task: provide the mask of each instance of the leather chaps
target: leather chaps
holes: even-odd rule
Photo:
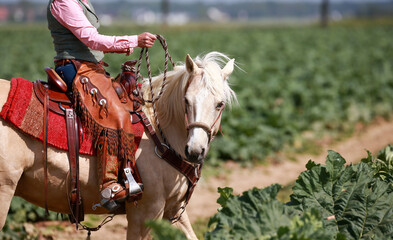
[[[130,116],[130,113],[125,109],[112,85],[111,79],[101,64],[82,61],[73,61],[77,68],[77,74],[73,83],[73,97],[74,109],[81,118],[84,129],[88,130],[88,135],[92,138],[98,157],[98,170],[100,182],[100,188],[102,188],[102,184],[106,184],[112,182],[117,182],[118,176],[118,170],[123,168],[125,163],[135,166],[134,145],[134,138]]]

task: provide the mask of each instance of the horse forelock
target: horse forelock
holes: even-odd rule
[[[236,102],[236,96],[233,90],[231,89],[227,80],[223,80],[222,72],[222,68],[231,60],[228,56],[222,53],[218,52],[211,52],[203,56],[196,56],[195,62],[199,67],[203,69],[204,75],[202,79],[206,87],[211,91],[213,95],[220,99],[230,106],[234,99]]]

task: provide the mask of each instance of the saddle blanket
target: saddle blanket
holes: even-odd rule
[[[6,103],[4,104],[0,113],[0,117],[4,119],[25,133],[38,140],[43,141],[43,119],[44,111],[43,106],[36,96],[33,90],[33,83],[23,78],[13,78],[11,81],[11,88]],[[65,117],[49,111],[48,130],[48,145],[64,150],[68,150],[66,126]],[[95,155],[94,148],[92,141],[89,137],[84,135],[81,139],[79,152],[82,154]],[[139,122],[133,125],[135,140],[135,151],[137,150],[144,132],[143,123]]]

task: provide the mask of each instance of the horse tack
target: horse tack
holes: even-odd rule
[[[197,184],[201,176],[202,164],[195,166],[189,163],[175,152],[172,148],[168,147],[164,148],[165,144],[162,144],[157,135],[152,125],[147,117],[143,111],[135,112],[135,113],[141,120],[145,128],[149,133],[157,148],[162,155],[157,155],[168,163],[187,178],[188,182],[189,182],[184,205],[182,208],[185,209],[185,207],[188,203]],[[181,214],[176,217],[172,217],[170,220],[173,222],[179,221]]]
[[[70,204],[70,220],[72,223],[76,223],[76,228],[78,228],[78,223],[84,219],[83,202],[80,192],[79,177],[79,133],[81,129],[80,122],[71,106],[71,102],[68,96],[64,90],[65,83],[62,80],[51,68],[45,68],[45,70],[48,74],[48,84],[38,81],[34,82],[33,87],[36,96],[43,105],[44,109],[44,131],[43,135],[44,149],[44,163],[45,209],[47,213],[47,148],[49,111],[65,116],[67,132],[67,138],[69,153],[69,161],[71,180],[71,197],[69,198]]]
[[[169,144],[163,144],[159,139],[151,123],[142,110],[137,111],[133,111],[132,114],[137,116],[143,124],[145,128],[149,133],[156,146],[156,149],[158,149],[162,155],[161,156],[157,154],[160,158],[164,159],[167,162],[178,171],[186,177],[189,182],[184,204],[183,209],[184,210],[190,199],[194,189],[196,185],[200,178],[201,174],[202,165],[195,167],[191,164],[186,161],[169,146]],[[157,35],[157,38],[160,42],[165,52],[164,75],[162,84],[161,89],[156,99],[152,90],[152,79],[151,74],[149,57],[147,48],[141,50],[137,68],[136,73],[137,78],[141,78],[140,70],[143,54],[145,54],[151,93],[151,101],[145,100],[139,96],[142,100],[141,103],[149,102],[153,104],[154,117],[161,135],[165,143],[168,143],[160,127],[155,109],[155,103],[161,96],[165,87],[166,81],[166,75],[168,68],[168,59],[172,63],[173,68],[175,65],[169,53],[165,38],[160,35]],[[179,221],[181,214],[177,217],[172,217],[170,220],[173,222]],[[132,83],[136,84],[137,79]],[[166,145],[166,149],[162,147]],[[135,86],[134,89],[138,89]]]
[[[224,104],[220,109],[217,117],[211,126],[210,127],[207,123],[201,122],[197,122],[189,123],[189,119],[188,114],[186,109],[185,116],[185,117],[187,132],[188,132],[193,128],[200,128],[204,130],[207,133],[209,141],[208,139],[209,144],[212,140],[213,140],[215,136],[212,131],[214,127],[220,118],[224,109]]]
[[[191,129],[194,128],[200,128],[204,130],[207,133],[208,137],[208,141],[209,143],[213,140],[215,136],[212,131],[214,127],[220,118],[225,107],[224,103],[220,108],[219,113],[217,117],[211,126],[206,123],[202,122],[197,122],[189,123],[189,119],[188,115],[187,106],[185,109],[185,118],[187,133],[188,134]]]
[[[48,74],[48,83],[37,81],[33,83],[33,89],[36,96],[43,105],[44,109],[44,131],[43,135],[44,149],[44,176],[45,204],[46,213],[47,211],[48,213],[47,200],[47,145],[48,133],[47,129],[48,123],[48,116],[49,110],[65,117],[67,132],[67,138],[69,153],[69,162],[71,186],[71,193],[69,197],[69,207],[70,211],[69,218],[71,222],[76,224],[76,229],[80,225],[84,228],[86,227],[79,223],[84,220],[83,200],[81,196],[79,177],[79,131],[81,127],[80,121],[78,117],[75,113],[70,100],[65,92],[60,92],[59,88],[49,84],[58,83],[53,81],[53,74]],[[90,94],[94,95],[95,99],[100,106],[105,112],[106,100],[99,91],[89,80],[86,76],[81,76],[80,80],[84,82],[84,86]],[[132,174],[136,173],[135,166],[133,166],[129,163],[125,163],[125,167],[131,170]],[[141,194],[137,194],[132,198],[136,201],[141,198]],[[139,181],[139,172],[136,177]]]
[[[162,155],[161,156],[156,152],[157,156],[163,159],[186,177],[189,182],[184,204],[181,208],[182,212],[177,217],[175,216],[169,219],[173,223],[178,222],[184,211],[201,176],[202,164],[197,165],[195,166],[189,163],[173,150],[169,144],[160,126],[157,116],[155,106],[156,101],[162,96],[166,83],[166,76],[168,68],[168,61],[169,59],[173,67],[176,67],[169,53],[167,44],[165,38],[160,35],[156,35],[162,46],[165,52],[165,58],[163,79],[160,91],[157,98],[154,97],[151,74],[149,57],[147,47],[141,50],[136,73],[136,77],[140,77],[140,70],[143,54],[145,54],[148,73],[150,88],[151,100],[143,100],[143,104],[146,102],[152,103],[154,118],[161,136],[166,144],[161,143],[151,123],[143,111],[135,111],[131,113],[137,115],[142,122],[145,128],[149,133],[156,146]],[[212,127],[213,127],[220,117],[218,117]],[[187,120],[187,113],[186,115],[186,122]],[[186,84],[189,85],[190,81]]]
[[[77,117],[73,109],[68,107],[65,111],[66,124],[67,132],[67,138],[69,153],[69,157],[71,180],[71,188],[72,186],[71,194],[71,214],[70,221],[76,224],[76,228],[78,228],[78,223],[84,220],[83,201],[80,190],[79,171],[79,131]]]
[[[189,133],[190,129],[195,128],[200,128],[204,130],[207,133],[209,141],[208,139],[209,144],[214,138],[214,135],[212,131],[215,125],[218,121],[220,118],[225,107],[225,104],[222,104],[219,109],[219,113],[212,125],[202,122],[196,122],[190,123],[189,120],[188,112],[187,107],[187,103],[185,99],[184,98],[185,104],[185,120],[186,124],[187,134]],[[192,81],[192,80],[191,76],[187,81],[184,91],[184,96],[185,96]],[[201,80],[203,77],[203,72],[202,75]]]
[[[43,123],[44,129],[43,137],[44,149],[44,179],[45,209],[48,215],[47,198],[47,150],[48,128],[48,113],[51,111],[57,114],[64,116],[66,124],[68,152],[70,172],[71,188],[71,192],[70,197],[67,191],[70,212],[69,217],[71,223],[75,223],[77,230],[80,223],[84,218],[83,200],[81,196],[79,177],[79,144],[80,138],[79,133],[81,129],[80,121],[78,117],[75,113],[70,99],[66,92],[63,91],[62,88],[57,86],[60,80],[60,87],[61,85],[61,78],[56,78],[51,68],[45,68],[45,70],[48,74],[48,83],[37,81],[33,83],[33,89],[36,96],[43,105],[44,109],[44,119]],[[82,75],[81,80],[85,81],[85,86],[90,93],[95,95],[98,103],[104,109],[106,99],[101,96],[100,92],[96,89],[94,85],[90,83],[88,78]]]
[[[34,92],[38,100],[43,104],[44,104],[45,100],[45,96],[46,90],[48,93],[49,100],[48,104],[48,108],[52,111],[58,114],[63,115],[64,115],[64,111],[60,108],[60,103],[63,107],[68,108],[72,107],[71,106],[71,102],[67,95],[64,93],[53,90],[43,82],[38,80],[38,81],[34,82],[33,84]]]
[[[79,142],[78,121],[75,120],[77,117],[72,107],[68,106],[72,104],[65,93],[50,90],[48,99],[50,99],[49,103],[52,103],[50,110],[57,112],[62,111],[61,114],[65,116],[66,120],[68,145],[69,153],[72,191],[71,189],[70,221],[78,226],[79,222],[83,220],[83,204],[80,196],[79,183],[79,155]],[[81,75],[78,80],[81,81],[84,90],[93,96],[93,100],[99,105],[100,109],[107,113],[107,99],[102,95],[100,91],[90,80],[88,76]],[[141,183],[142,181],[136,168],[136,165],[127,161],[124,164],[125,171],[124,172],[127,179],[125,182],[127,189],[131,189],[132,183],[136,180]],[[120,100],[125,99],[125,101],[121,101],[126,109],[133,110],[133,102],[126,100],[128,98],[123,85],[114,81],[112,86],[118,94]],[[42,92],[47,89],[41,82],[36,82],[34,85],[34,89],[41,102],[43,102],[42,96]],[[130,191],[130,200],[135,201],[139,200],[142,196],[142,192],[131,195]],[[135,180],[131,181],[130,182],[130,177]],[[61,105],[64,104],[65,108]],[[49,75],[50,78],[53,75]]]
[[[49,100],[48,89],[49,88],[45,87],[44,96],[44,102],[43,106],[44,106],[43,122],[44,126],[43,137],[44,159],[44,185],[45,209],[45,213],[48,217],[49,214],[48,207],[47,183],[48,175],[47,162],[48,156],[47,152],[48,134],[48,123],[49,117],[48,110]]]
[[[115,90],[119,98],[126,110],[130,112],[131,116],[132,124],[137,124],[140,120],[134,112],[140,111],[144,105],[144,101],[141,95],[140,90],[140,85],[137,83],[136,70],[135,66],[137,61],[133,60],[134,61],[127,61],[122,64],[122,71],[112,82],[113,87]]]

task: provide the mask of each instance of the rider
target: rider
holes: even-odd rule
[[[109,201],[123,201],[127,195],[123,186],[118,183],[118,171],[123,161],[134,161],[133,134],[129,113],[123,107],[115,91],[112,87],[111,79],[103,67],[102,60],[105,52],[132,53],[134,47],[147,48],[152,47],[156,39],[156,35],[146,32],[138,35],[128,36],[107,36],[99,34],[97,30],[100,26],[98,18],[89,0],[49,0],[47,12],[48,26],[52,36],[55,49],[57,55],[55,59],[56,71],[65,81],[72,96],[75,109],[85,125],[89,129],[97,154],[98,161],[97,165],[100,184],[101,197]]]

